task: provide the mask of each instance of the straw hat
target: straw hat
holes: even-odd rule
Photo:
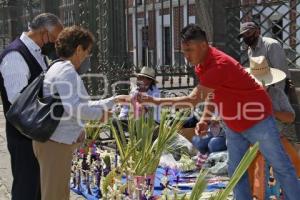
[[[250,73],[260,85],[264,83],[265,86],[268,86],[279,82],[285,79],[287,77],[286,76],[285,72],[275,68],[270,68],[266,59],[265,56],[260,56],[256,57],[250,57],[249,59],[250,63],[250,67],[245,70]]]
[[[155,76],[155,70],[153,68],[147,67],[143,67],[141,71],[139,72],[141,73],[135,73],[135,76],[143,76],[149,78],[153,80],[157,83],[159,81],[156,81]]]

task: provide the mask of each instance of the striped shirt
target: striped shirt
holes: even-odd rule
[[[2,61],[0,65],[0,71],[2,75],[8,99],[11,104],[17,97],[20,93],[24,87],[28,85],[28,81],[30,78],[30,71],[28,66],[26,62],[20,53],[16,51],[12,51],[5,56]],[[40,65],[42,67],[43,71],[47,71],[47,66],[44,60],[44,56],[41,53],[41,49],[32,39],[28,37],[26,33],[22,33],[20,39],[25,45]]]

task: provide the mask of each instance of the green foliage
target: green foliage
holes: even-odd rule
[[[129,166],[133,170],[135,175],[141,175],[139,176],[154,174],[159,164],[160,158],[163,152],[167,150],[170,151],[172,150],[172,145],[171,141],[176,137],[177,131],[181,129],[183,122],[184,115],[177,115],[171,125],[168,122],[167,112],[162,112],[160,124],[159,127],[155,122],[153,117],[149,117],[145,118],[144,116],[138,119],[130,118],[128,126],[129,137],[126,140],[125,135],[120,122],[118,122],[118,130],[120,130],[120,133],[118,133],[116,127],[112,126],[113,135],[116,140],[118,151],[120,155],[122,166]],[[157,138],[155,140],[154,135],[157,134]]]
[[[220,191],[214,196],[211,197],[210,200],[226,200],[231,192],[248,168],[256,156],[259,148],[259,144],[257,143],[252,147],[250,147],[248,151],[246,153],[232,176],[225,189]],[[164,196],[159,199],[163,200],[167,199],[178,200],[198,200],[201,198],[202,194],[205,189],[207,185],[205,178],[207,174],[207,171],[201,171],[199,175],[191,193],[189,197],[185,196],[179,197],[176,193],[172,198],[168,196]]]
[[[114,181],[114,180],[117,176],[117,174],[116,169],[112,169],[114,170],[110,171],[108,175],[102,179],[101,186],[101,192],[106,196],[108,192],[108,187],[110,187],[108,186],[113,187]]]
[[[205,171],[201,171],[199,176],[198,177],[194,187],[193,188],[193,189],[189,198],[189,200],[199,200],[204,190],[206,189],[207,183],[205,179],[205,178],[207,174],[207,172]]]
[[[98,121],[89,121],[85,126],[86,139],[89,141],[93,141],[101,139],[100,138],[100,133],[106,130],[109,130],[110,128],[111,127],[107,124],[102,123]]]
[[[177,114],[173,122],[174,123],[169,123],[166,110],[164,111],[161,116],[160,126],[156,125],[152,117],[146,118],[143,116],[139,119],[135,119],[131,118],[129,121],[128,128],[129,136],[126,138],[120,122],[117,122],[118,129],[121,133],[118,133],[116,128],[111,124],[112,133],[116,141],[118,151],[121,161],[121,165],[120,169],[125,172],[129,168],[133,173],[133,175],[140,176],[154,174],[159,164],[160,158],[164,151],[172,151],[173,150],[172,142],[176,136],[178,130],[182,127],[184,120],[183,120],[186,115],[182,115],[182,113]],[[215,196],[211,196],[210,200],[226,200],[231,192],[248,168],[254,159],[257,153],[259,144],[257,143],[247,151],[234,173],[225,189],[220,191]],[[175,191],[171,198],[166,195],[162,196],[161,199],[186,200],[196,200],[200,199],[207,185],[205,178],[207,174],[207,171],[201,171],[190,195],[178,195]],[[86,129],[89,140],[96,140],[103,128],[110,127],[106,125],[96,127],[98,122],[90,122],[92,126],[87,126]],[[113,180],[118,176],[115,170],[112,170],[111,172],[103,181],[101,189],[104,193],[108,193],[108,187],[113,185]],[[157,137],[154,141],[154,133],[157,133]]]
[[[250,147],[239,164],[237,168],[231,178],[226,188],[222,191],[218,193],[219,194],[212,199],[214,200],[222,200],[227,199],[228,196],[233,189],[246,171],[252,162],[255,158],[257,154],[259,148],[259,144],[257,143],[252,147]]]
[[[110,167],[111,167],[111,159],[109,155],[106,155],[103,159],[104,164],[105,162],[105,166]]]

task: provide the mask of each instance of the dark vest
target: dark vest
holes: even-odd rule
[[[29,68],[30,73],[30,77],[28,81],[28,85],[29,84],[43,71],[42,68],[38,62],[35,58],[30,52],[24,43],[18,38],[12,42],[2,53],[0,56],[0,63],[1,65],[3,59],[9,52],[16,51],[20,53],[26,62]],[[6,130],[8,142],[12,140],[9,138],[14,138],[18,140],[28,140],[25,136],[21,135],[6,119]],[[1,72],[0,75],[0,91],[3,104],[4,114],[6,114],[6,113],[10,107],[11,104],[8,100],[6,90],[4,86],[4,82]]]

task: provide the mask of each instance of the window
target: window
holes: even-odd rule
[[[148,52],[148,27],[146,26],[147,27],[143,27],[142,30],[142,43],[143,41],[142,46],[142,62],[143,66],[146,66],[147,64],[148,54],[147,56]]]
[[[170,27],[164,27],[164,42],[163,40],[164,48],[164,65],[171,65],[171,52],[172,54],[171,46],[171,42]]]
[[[136,0],[137,5],[142,5],[143,4],[143,0]]]

